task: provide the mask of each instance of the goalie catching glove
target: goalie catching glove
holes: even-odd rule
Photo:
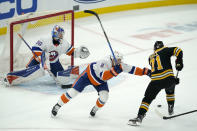
[[[74,54],[75,57],[79,57],[79,58],[83,59],[87,58],[90,54],[90,53],[87,47],[83,46],[79,46],[81,47],[76,48]]]

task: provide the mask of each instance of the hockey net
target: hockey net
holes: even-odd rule
[[[13,71],[17,70],[24,69],[26,65],[31,58],[32,57],[32,53],[31,51],[21,39],[18,35],[20,33],[25,40],[30,46],[31,47],[41,38],[45,37],[49,37],[51,36],[51,32],[54,26],[54,25],[58,25],[64,28],[65,32],[65,36],[66,40],[74,46],[74,12],[71,10],[68,11],[55,11],[41,12],[25,14],[15,18],[11,19],[8,23],[8,29],[6,39],[6,46],[4,46],[3,54],[9,61],[9,71]],[[71,56],[62,55],[60,58],[60,62],[65,66],[73,66],[74,64],[74,58]]]

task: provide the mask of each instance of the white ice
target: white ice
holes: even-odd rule
[[[50,114],[53,106],[57,101],[62,93],[66,91],[56,86],[46,75],[47,80],[43,78],[39,80],[15,87],[9,88],[0,85],[0,131],[31,131],[35,130],[42,131],[130,131],[197,131],[197,112],[179,117],[169,120],[163,120],[155,114],[155,110],[160,103],[162,106],[159,110],[167,116],[167,105],[164,91],[161,91],[157,97],[152,103],[147,114],[140,127],[134,127],[126,125],[129,119],[136,117],[142,99],[146,88],[150,80],[148,77],[144,76],[141,77],[127,74],[122,74],[114,80],[111,80],[109,84],[110,92],[108,101],[102,109],[98,111],[95,118],[89,117],[89,112],[96,102],[97,96],[97,92],[90,88],[82,93],[61,108],[56,118],[51,118]],[[185,5],[181,6],[176,6],[129,11],[100,15],[103,25],[111,43],[113,49],[124,53],[124,62],[133,65],[141,67],[149,67],[148,62],[148,57],[153,51],[154,40],[163,40],[166,46],[178,46],[183,50],[184,56],[184,68],[179,74],[180,84],[176,86],[176,91],[175,114],[177,114],[197,109],[197,90],[195,81],[197,72],[196,52],[197,48],[197,5]],[[90,49],[91,55],[87,60],[75,60],[76,64],[87,63],[97,60],[105,56],[110,54],[110,50],[96,17],[92,16],[91,17],[80,19],[75,21],[75,40],[76,46],[85,45]],[[150,33],[159,32],[157,36],[151,37],[146,37],[146,39],[140,39],[133,36],[138,36],[144,34],[150,34]],[[172,60],[174,66],[174,57]]]

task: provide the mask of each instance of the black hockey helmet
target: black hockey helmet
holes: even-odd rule
[[[156,50],[160,48],[164,47],[164,45],[162,41],[156,41],[154,45],[154,50]]]

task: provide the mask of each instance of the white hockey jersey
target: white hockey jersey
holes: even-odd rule
[[[57,62],[57,61],[62,54],[64,54],[71,55],[74,51],[74,47],[69,43],[65,40],[63,39],[59,45],[54,45],[53,42],[52,37],[47,38],[38,40],[36,44],[32,47],[32,50],[37,54],[35,55],[40,56],[42,54],[42,50],[43,51],[47,53],[49,53],[49,59],[50,63],[54,63]]]
[[[99,85],[104,82],[105,82],[113,77],[114,75],[111,73],[113,68],[112,65],[111,59],[108,57],[107,59],[99,60],[101,61],[94,62],[88,65],[87,70],[88,77],[92,84],[97,86],[98,85]],[[147,74],[143,72],[145,72],[145,68],[143,69],[141,69],[141,68],[126,64],[122,62],[121,65],[121,67],[124,73],[125,72],[132,74],[142,76],[140,75],[144,75]],[[148,70],[147,67],[146,70]]]

